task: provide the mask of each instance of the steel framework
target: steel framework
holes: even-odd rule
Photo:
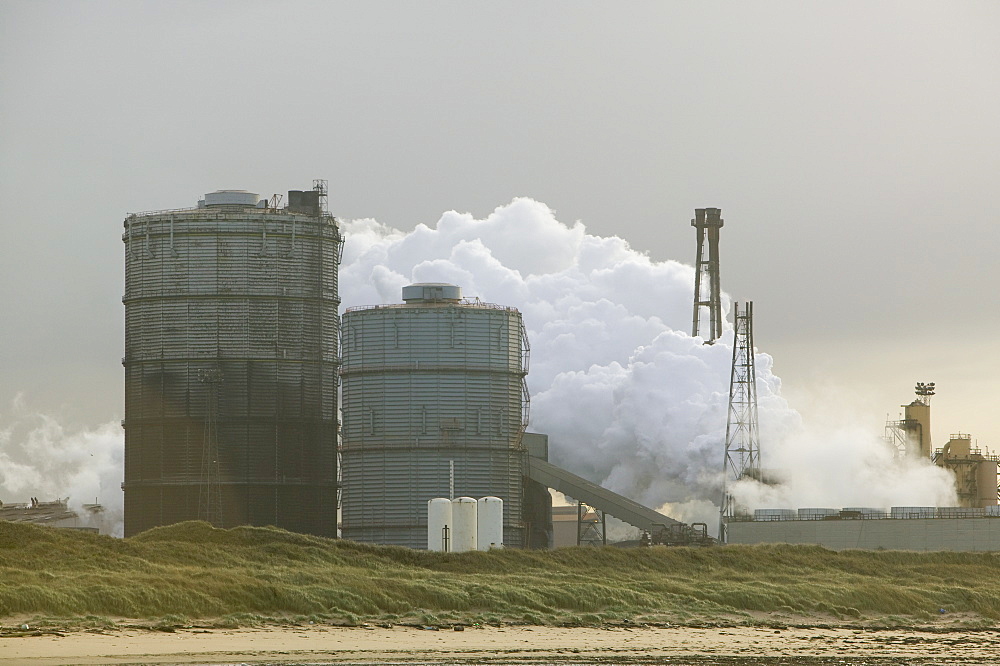
[[[709,316],[709,333],[705,340],[706,344],[711,344],[721,336],[722,330],[721,297],[719,262],[719,235],[724,222],[721,218],[721,209],[715,208],[695,209],[696,218],[691,221],[691,225],[697,229],[697,248],[693,312],[692,337],[698,337],[702,308],[707,308]],[[703,290],[707,291],[707,297],[703,296]],[[705,249],[707,239],[707,258]]]
[[[883,438],[894,450],[896,457],[921,457],[924,453],[922,443],[930,436],[929,432],[924,432],[925,425],[919,418],[910,418],[911,410],[916,407],[929,408],[931,398],[935,393],[937,385],[933,382],[928,383],[918,382],[915,387],[916,400],[908,405],[904,405],[907,414],[906,418],[894,421],[887,418],[885,433]],[[928,449],[927,454],[933,457],[933,452]]]
[[[726,521],[737,513],[738,508],[732,495],[731,484],[745,477],[760,478],[760,457],[758,427],[758,410],[755,375],[753,329],[753,302],[747,302],[742,314],[738,303],[734,303],[734,338],[725,447],[723,491],[720,520],[720,541],[725,541]]]
[[[577,501],[577,546],[603,546],[607,545],[607,529],[605,512],[597,509],[581,501]]]

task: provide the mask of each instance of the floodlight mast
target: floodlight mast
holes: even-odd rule
[[[926,383],[922,382],[917,382],[915,388],[915,392],[918,397],[918,400],[924,404],[929,404],[931,396],[935,395],[935,388],[936,384],[933,382]]]

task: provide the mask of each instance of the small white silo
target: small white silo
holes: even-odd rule
[[[477,549],[477,500],[470,497],[459,497],[452,500],[452,529],[451,552],[463,552]]]
[[[428,527],[427,544],[428,550],[436,552],[448,552],[451,548],[452,512],[452,505],[451,500],[444,498],[435,498],[428,501]]]
[[[890,518],[895,519],[933,518],[934,518],[936,513],[936,507],[929,507],[925,506],[919,507],[897,507],[890,507]]]
[[[861,518],[866,519],[879,519],[888,517],[889,513],[884,508],[868,507],[844,507],[843,511],[846,512],[860,514]]]
[[[477,535],[478,549],[483,551],[503,547],[503,499],[492,496],[488,496],[478,499],[477,524]]]
[[[835,508],[828,508],[811,507],[807,508],[799,508],[797,511],[798,520],[823,520],[827,518],[839,517],[840,510]]]
[[[797,511],[793,509],[754,509],[754,521],[770,521],[793,520],[797,518]]]

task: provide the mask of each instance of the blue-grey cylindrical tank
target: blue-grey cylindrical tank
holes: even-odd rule
[[[427,547],[427,502],[432,498],[459,496],[497,496],[504,501],[504,544],[517,547],[525,542],[522,517],[524,454],[522,439],[527,417],[527,396],[524,380],[527,372],[528,344],[520,313],[516,309],[462,298],[461,289],[453,284],[413,284],[403,289],[404,304],[349,308],[342,321],[342,537],[359,541],[422,548]]]

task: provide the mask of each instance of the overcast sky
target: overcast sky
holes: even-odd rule
[[[722,285],[734,298],[754,300],[756,343],[773,357],[787,397],[808,419],[832,415],[880,428],[911,396],[915,381],[937,381],[933,428],[938,447],[951,432],[971,432],[982,445],[1000,449],[997,401],[1000,383],[999,218],[996,197],[1000,156],[1000,2],[757,2],[753,3],[433,2],[61,2],[0,0],[0,420],[17,392],[33,408],[85,426],[122,417],[123,308],[122,221],[128,212],[190,206],[206,192],[226,187],[265,194],[310,188],[313,177],[330,180],[330,210],[342,218],[370,217],[406,231],[451,209],[483,216],[520,195],[543,201],[567,224],[580,219],[593,235],[619,235],[655,259],[694,262],[693,208],[722,207]]]

